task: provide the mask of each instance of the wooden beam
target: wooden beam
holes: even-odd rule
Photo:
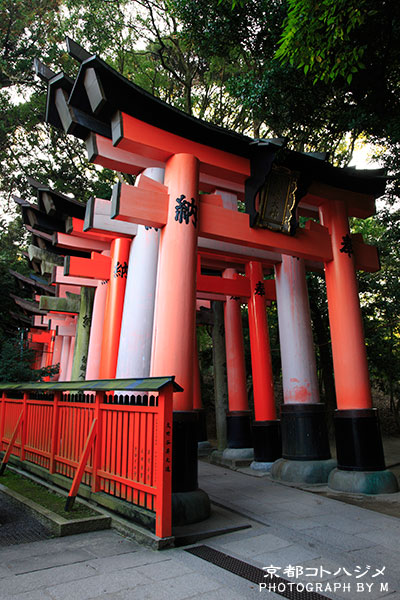
[[[111,213],[112,203],[108,200],[97,198],[90,198],[86,206],[86,213],[83,228],[85,232],[90,232],[100,234],[104,234],[104,232],[109,232],[119,237],[134,237],[137,233],[137,224],[130,223],[125,221],[119,221],[111,219]]]
[[[72,217],[66,220],[66,232],[74,236],[81,237],[89,239],[94,239],[100,241],[107,242],[111,243],[116,237],[120,237],[119,235],[114,233],[108,232],[100,232],[84,231],[84,220],[79,219]]]
[[[262,229],[250,228],[248,215],[223,208],[200,200],[199,221],[199,236],[228,243],[271,251],[280,254],[287,254],[311,260],[328,261],[332,259],[329,233],[327,229],[310,220],[307,224],[307,228],[298,230],[295,237]],[[117,184],[113,191],[112,203],[113,207],[112,216],[149,226],[158,227],[165,225],[167,218],[167,195],[159,194],[124,184]]]
[[[39,333],[32,333],[30,337],[31,337],[31,341],[34,343],[39,343],[46,344],[50,343],[50,342],[52,338],[52,332],[50,331],[43,331]]]
[[[41,296],[40,301],[40,308],[44,310],[49,311],[72,314],[78,314],[80,309],[80,296],[74,294],[70,294],[65,298],[57,298],[53,297]]]
[[[89,162],[100,165],[106,168],[119,172],[136,175],[143,171],[144,169],[154,167],[161,168],[165,168],[165,161],[155,159],[130,152],[114,146],[111,140],[92,132],[86,140],[86,147]],[[233,181],[231,178],[224,178],[220,172],[213,175],[200,171],[199,178],[199,190],[209,193],[218,188],[231,192],[236,193],[242,201],[244,198],[244,182]]]
[[[78,286],[97,287],[98,283],[98,280],[90,278],[77,277],[67,276],[64,275],[64,267],[57,267],[53,270],[52,277],[52,282],[58,285],[69,286]],[[62,294],[60,288],[57,295],[61,296]],[[78,294],[78,291],[74,292]]]
[[[112,201],[111,218],[139,224],[146,226],[160,228],[164,226],[167,222],[168,202],[168,192],[163,193],[145,190],[135,186],[130,186],[126,184],[119,183],[114,186],[112,196]],[[133,203],[135,208],[132,213]],[[151,209],[149,205],[151,202]]]
[[[101,280],[106,280],[110,278],[111,258],[98,253],[92,252],[90,260],[77,257],[65,257],[64,268],[64,275],[68,276],[68,275]]]
[[[250,176],[250,159],[217,149],[188,139],[161,129],[123,113],[118,112],[112,119],[111,125],[113,145],[118,148],[157,160],[165,163],[173,155],[179,153],[186,153],[194,155],[200,161],[200,171],[208,174],[242,183]]]
[[[271,267],[275,264],[281,262],[281,254],[258,248],[254,248],[238,244],[228,243],[202,237],[198,237],[198,248],[201,255],[211,257],[218,262],[225,263],[225,268],[232,266],[232,263],[244,264],[250,260],[256,260],[262,263],[264,266]]]
[[[364,242],[361,234],[353,234],[351,237],[356,269],[359,270],[369,272],[375,272],[379,271],[381,267],[380,264],[378,249],[374,246],[369,245]]]
[[[106,241],[102,241],[95,239],[89,239],[82,237],[74,236],[70,234],[66,234],[55,232],[53,236],[53,243],[61,248],[75,249],[87,251],[95,251],[100,252],[104,251],[109,250],[110,246],[110,242]]]
[[[306,224],[306,228],[297,230],[296,235],[292,236],[274,232],[264,229],[249,228],[249,218],[247,214],[224,209],[210,204],[201,203],[199,214],[199,235],[206,238],[215,239],[230,243],[254,247],[282,254],[286,254],[310,260],[328,261],[332,259],[332,254],[328,229],[310,221]]]
[[[227,279],[217,276],[212,276],[197,274],[197,292],[208,292],[227,296],[250,297],[250,287],[249,280],[245,277],[240,276],[236,279]]]
[[[304,203],[316,206],[319,206],[327,200],[335,201],[340,199],[346,203],[348,215],[360,218],[366,218],[375,214],[375,199],[373,195],[369,194],[361,193],[334,187],[320,182],[313,182],[310,187],[307,194],[302,200]]]

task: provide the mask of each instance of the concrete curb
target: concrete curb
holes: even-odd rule
[[[101,515],[86,518],[69,520],[25,497],[1,484],[0,485],[0,490],[24,506],[27,510],[35,515],[41,522],[50,527],[50,529],[56,537],[60,537],[82,533],[106,529],[110,528],[111,524],[111,519],[109,516]]]
[[[139,543],[153,550],[161,550],[174,547],[174,536],[167,538],[160,538],[150,531],[131,521],[121,515],[98,504],[91,497],[88,501],[80,496],[75,501],[95,511],[104,517],[110,519],[110,527],[115,529],[124,536],[128,538],[133,539]],[[67,492],[62,488],[51,483],[47,480],[34,474],[28,470],[24,470],[14,465],[8,466],[11,470],[38,483],[44,487],[62,496],[67,497]],[[37,517],[39,513],[35,513]],[[58,515],[55,516],[62,518]]]

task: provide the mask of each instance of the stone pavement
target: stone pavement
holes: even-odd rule
[[[276,567],[276,574],[288,581],[286,585],[273,577],[261,577],[256,582],[248,580],[187,552],[187,546],[161,551],[149,550],[111,530],[40,541],[0,549],[0,600],[118,600],[165,599],[244,600],[264,597],[274,599],[307,597],[292,592],[301,592],[304,586],[326,598],[355,600],[386,598],[390,600],[400,600],[400,523],[399,519],[302,490],[272,482],[267,476],[257,477],[200,462],[199,477],[201,487],[208,492],[214,504],[212,527],[247,528],[198,541],[191,546],[205,545],[256,567]],[[259,588],[259,582],[277,586],[275,594]],[[316,600],[318,596],[307,596]]]

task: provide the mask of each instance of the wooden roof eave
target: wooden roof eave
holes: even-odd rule
[[[111,379],[63,382],[21,383],[0,383],[0,390],[21,390],[44,391],[52,392],[57,391],[75,392],[82,391],[115,391],[160,392],[167,384],[172,384],[174,392],[178,392],[183,391],[183,388],[175,382],[175,376],[170,376],[166,377],[152,377],[140,379]]]

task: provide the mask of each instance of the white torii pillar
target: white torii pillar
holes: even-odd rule
[[[140,225],[137,229],[137,233],[131,246],[125,294],[116,377],[121,378],[135,377],[140,378],[149,376],[152,347],[154,309],[157,274],[159,240],[160,232]],[[160,183],[164,181],[164,169],[158,168],[149,168],[144,171],[143,175]]]

